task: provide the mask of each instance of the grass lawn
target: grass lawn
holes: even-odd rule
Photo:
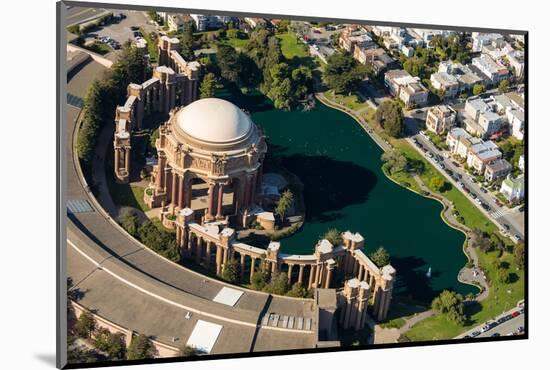
[[[480,304],[476,304],[466,307],[466,312],[469,318],[465,326],[460,326],[451,322],[443,315],[435,315],[420,322],[406,332],[406,336],[413,341],[417,341],[445,339],[450,339],[474,327],[494,318],[498,315],[515,307],[519,300],[524,299],[524,270],[516,271],[516,266],[512,255],[505,253],[499,260],[510,264],[507,271],[514,275],[512,284],[505,284],[498,282],[495,276],[496,270],[494,263],[498,259],[497,252],[479,253],[480,264],[483,268],[491,282],[491,287],[488,298]]]
[[[229,45],[236,49],[241,49],[245,47],[250,41],[248,38],[244,39],[238,38],[227,38],[219,41],[219,44],[224,44]]]
[[[140,31],[142,34],[147,43],[148,52],[150,56],[150,61],[155,64],[158,60],[158,54],[157,43],[153,41],[153,40],[150,33],[147,33],[144,29],[140,28]]]
[[[292,59],[295,57],[302,58],[310,56],[306,47],[302,42],[297,39],[295,34],[290,32],[282,34],[277,34],[276,36],[281,42],[281,50],[286,59]]]
[[[330,90],[323,93],[325,97],[331,101],[335,102],[353,110],[357,110],[365,108],[372,109],[366,101],[362,101],[358,96],[354,95],[344,95],[336,94],[331,90]]]
[[[112,166],[105,166],[106,170],[106,176],[107,184],[111,197],[116,205],[133,207],[144,212],[148,211],[150,209],[143,200],[145,188],[136,186],[131,186],[128,184],[118,184],[114,179],[112,173]]]

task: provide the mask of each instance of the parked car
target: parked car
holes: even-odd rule
[[[501,324],[505,322],[506,320],[507,322],[507,320],[505,316],[501,317],[497,320],[498,325],[499,324]]]
[[[510,226],[507,224],[506,224],[501,225],[503,226],[505,230],[509,231],[510,230]]]
[[[476,337],[480,335],[482,333],[479,331],[475,331],[471,333],[471,337],[475,338]]]
[[[455,167],[459,167],[460,166],[456,161],[452,161],[452,163]]]
[[[511,316],[514,317],[516,317],[520,315],[519,311],[515,311],[513,312],[512,312]]]
[[[480,187],[480,190],[484,193],[486,194],[488,192],[484,187]]]
[[[500,333],[496,332],[492,334],[491,337],[500,337],[501,336]]]
[[[518,210],[519,212],[523,212],[524,210],[524,205],[522,205],[522,206],[518,208]]]

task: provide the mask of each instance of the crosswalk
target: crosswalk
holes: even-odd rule
[[[495,219],[497,219],[506,215],[509,213],[505,211],[507,210],[499,209],[495,211],[490,213],[491,217]]]

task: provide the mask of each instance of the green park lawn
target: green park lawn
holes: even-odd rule
[[[129,184],[118,184],[114,179],[112,173],[112,167],[106,165],[106,173],[107,185],[112,199],[115,204],[119,206],[127,206],[135,208],[145,212],[151,208],[143,201],[145,188],[138,186],[132,186]]]
[[[446,339],[451,339],[470,329],[496,317],[500,314],[509,310],[516,306],[517,303],[524,298],[524,271],[520,270],[516,271],[516,265],[512,255],[504,253],[502,257],[498,259],[498,252],[493,252],[487,253],[479,252],[478,254],[480,263],[490,281],[490,287],[489,296],[482,302],[466,308],[466,313],[469,317],[465,326],[458,325],[450,321],[443,315],[436,315],[421,321],[404,334],[413,341],[420,341]],[[494,264],[498,260],[509,263],[508,272],[515,275],[513,283],[505,284],[496,280],[496,268]]]
[[[275,36],[281,41],[281,50],[286,59],[292,59],[295,57],[302,58],[310,56],[307,51],[306,47],[302,42],[298,40],[295,34],[289,32],[287,33],[279,34]]]
[[[366,101],[362,101],[362,99],[356,95],[347,95],[335,94],[333,90],[328,91],[324,92],[324,96],[328,99],[334,102],[344,106],[352,110],[359,110],[364,108],[368,109],[370,106]]]
[[[95,42],[87,46],[84,46],[84,48],[101,55],[105,55],[112,51],[113,49],[109,46],[108,45],[98,41]]]

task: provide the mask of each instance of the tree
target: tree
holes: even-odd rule
[[[502,93],[506,92],[509,88],[510,84],[509,80],[506,79],[501,81],[500,82],[498,86],[498,90],[501,94]]]
[[[216,86],[216,82],[215,75],[212,73],[207,73],[204,77],[201,83],[200,88],[200,98],[210,98],[214,96],[215,94]]]
[[[325,83],[329,88],[334,90],[338,94],[349,94],[357,90],[358,86],[370,71],[369,67],[358,63],[350,54],[337,52],[333,54],[327,59],[327,63],[323,72],[323,78]]]
[[[461,294],[448,290],[444,290],[440,295],[433,300],[431,305],[433,310],[441,314],[446,315],[449,320],[459,325],[463,325],[465,321],[464,308],[463,298]]]
[[[190,61],[195,59],[194,50],[193,52],[194,47],[193,30],[193,21],[186,21],[183,26],[183,33],[180,39],[180,49],[179,53],[186,61]]]
[[[136,237],[139,225],[139,220],[136,211],[132,208],[128,207],[124,207],[120,212],[117,218],[119,224],[131,235]]]
[[[477,228],[475,228],[471,231],[470,242],[471,240],[471,245],[475,248],[479,248],[481,251],[486,252],[490,251],[492,246],[490,239],[488,238],[486,233],[481,230]]]
[[[369,259],[374,263],[380,268],[389,264],[390,262],[390,256],[383,246],[380,246],[377,250],[373,252],[369,255]]]
[[[519,241],[514,247],[514,257],[515,261],[520,269],[523,269],[525,264],[525,245],[523,241]]]
[[[252,288],[256,290],[263,290],[268,283],[269,279],[269,277],[268,272],[261,269],[259,270],[256,270],[252,275],[250,281]]]
[[[154,157],[157,153],[156,148],[156,141],[159,137],[160,133],[159,132],[159,128],[156,128],[152,133],[150,136],[149,143],[149,151],[150,155],[154,155]]]
[[[240,267],[239,263],[235,260],[234,259],[230,259],[224,264],[223,269],[220,277],[230,283],[236,283],[239,281],[240,273]]]
[[[125,343],[123,335],[120,333],[112,334],[108,329],[104,328],[100,328],[94,335],[94,346],[99,350],[107,353],[110,359],[124,359],[125,355]]]
[[[284,223],[285,216],[289,209],[293,204],[294,200],[294,196],[292,192],[289,190],[285,190],[278,201],[274,212]]]
[[[155,349],[153,344],[147,336],[143,335],[134,335],[127,350],[127,360],[149,359],[154,357],[155,353]]]
[[[439,176],[435,176],[430,179],[430,183],[429,184],[431,189],[437,192],[440,192],[444,190],[446,185],[446,184],[443,178]]]
[[[403,132],[404,128],[403,121],[403,112],[401,107],[397,101],[391,100],[385,100],[377,109],[375,115],[375,119],[378,124],[391,136],[397,138],[401,136]]]
[[[308,294],[308,290],[302,286],[302,284],[298,282],[297,282],[292,285],[292,286],[290,290],[286,293],[287,296],[294,297],[300,297],[302,298],[307,296]]]
[[[96,321],[92,314],[88,311],[83,311],[79,317],[76,323],[74,328],[75,332],[79,337],[84,338],[90,338],[96,326]]]
[[[289,290],[288,278],[286,274],[281,272],[276,272],[272,274],[270,282],[265,286],[263,290],[268,293],[274,294],[283,295]]]
[[[503,284],[509,284],[511,281],[511,277],[507,270],[503,268],[499,268],[496,272],[496,276],[498,281]]]
[[[473,96],[474,95],[478,95],[484,92],[485,90],[485,86],[480,84],[475,84],[472,89]]]
[[[332,245],[337,246],[341,245],[343,242],[342,234],[341,231],[335,228],[330,228],[322,237],[322,239],[325,239],[329,241]]]
[[[381,158],[385,163],[386,167],[392,175],[403,171],[407,168],[408,162],[406,157],[400,152],[395,150],[393,150],[384,153]]]
[[[231,46],[222,44],[218,46],[217,61],[218,66],[220,70],[221,77],[228,81],[237,84],[240,82],[241,66],[239,55],[235,49]]]
[[[151,220],[147,220],[138,227],[137,235],[140,241],[147,246],[163,256],[173,261],[178,262],[180,258],[179,250],[176,241],[175,234],[158,228]]]

